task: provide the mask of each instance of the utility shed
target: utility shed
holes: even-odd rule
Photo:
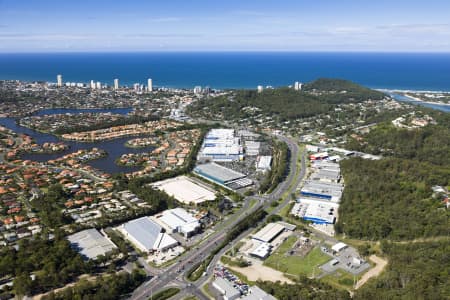
[[[343,250],[347,248],[348,246],[348,245],[342,242],[340,242],[332,246],[332,248],[331,248],[333,252],[338,253]]]

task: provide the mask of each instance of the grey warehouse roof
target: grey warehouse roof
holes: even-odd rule
[[[117,247],[108,239],[102,235],[95,229],[88,229],[71,235],[67,237],[72,247],[76,249],[81,255],[89,259],[95,259],[100,255],[104,255]]]
[[[198,172],[202,173],[226,183],[227,182],[241,178],[245,177],[246,175],[227,168],[215,163],[206,163],[208,164],[204,164],[198,165],[195,169],[195,171]]]
[[[147,249],[152,250],[158,238],[158,236],[162,229],[162,227],[147,217],[142,217],[137,219],[130,221],[124,224],[123,227],[127,232],[130,235]]]

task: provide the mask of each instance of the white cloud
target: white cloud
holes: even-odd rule
[[[238,25],[221,28],[199,28],[197,33],[193,31],[183,32],[174,28],[167,27],[164,31],[153,30],[149,32],[117,33],[113,34],[100,32],[84,33],[51,34],[0,32],[0,48],[13,50],[52,48],[57,49],[70,47],[82,50],[111,48],[127,50],[139,49],[156,50],[160,49],[187,50],[280,50],[298,51],[302,50],[313,51],[317,50],[336,51],[450,51],[450,24],[396,24],[369,26],[325,26],[320,27],[296,26],[279,26],[269,27],[263,31],[261,27],[243,29]],[[175,17],[166,19],[151,19],[155,22],[176,22]]]

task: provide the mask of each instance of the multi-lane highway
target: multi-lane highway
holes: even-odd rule
[[[145,282],[134,291],[130,298],[134,300],[149,299],[156,292],[170,286],[176,286],[182,289],[182,293],[194,295],[200,299],[209,299],[201,292],[200,287],[211,277],[211,272],[207,272],[206,276],[202,276],[196,283],[189,283],[185,277],[187,273],[193,266],[198,265],[225,240],[227,232],[249,215],[261,207],[268,208],[272,202],[277,200],[285,194],[289,194],[295,190],[305,174],[305,154],[300,152],[299,148],[296,142],[290,138],[282,136],[277,136],[277,138],[283,141],[288,145],[290,152],[289,172],[284,181],[277,186],[272,193],[261,196],[251,196],[246,198],[244,206],[231,221],[227,221],[215,232],[209,236],[197,246],[186,253],[177,262],[154,275],[150,280]],[[222,254],[229,249],[229,245],[220,251],[211,261],[210,266],[215,265]],[[269,214],[277,214],[289,201],[289,197],[286,197],[283,202]],[[239,240],[250,232],[250,229],[238,236],[235,240]],[[258,199],[257,204],[250,207],[249,204],[251,199]],[[301,170],[298,173],[297,163],[301,157]]]

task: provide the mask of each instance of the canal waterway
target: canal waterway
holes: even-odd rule
[[[125,142],[135,137],[127,137],[99,142],[84,142],[66,141],[54,135],[40,132],[18,125],[15,118],[0,118],[0,124],[10,129],[19,134],[26,134],[32,137],[38,144],[42,144],[46,142],[63,142],[71,147],[68,150],[51,154],[35,154],[33,153],[22,155],[22,159],[43,162],[60,157],[69,153],[75,152],[81,149],[89,149],[95,147],[106,151],[108,155],[99,159],[87,162],[89,165],[95,168],[111,174],[123,172],[127,173],[139,170],[142,167],[136,167],[120,166],[115,163],[115,160],[124,154],[131,153],[141,153],[146,151],[150,151],[152,147],[141,148],[137,149],[124,146]],[[99,112],[108,112],[125,115],[133,110],[130,108],[119,108],[115,109],[50,109],[42,110],[34,114],[35,115],[63,114],[68,113],[76,114],[76,113]]]
[[[85,142],[65,141],[54,135],[40,132],[18,125],[15,118],[0,118],[0,124],[10,129],[19,134],[26,134],[32,137],[38,144],[42,144],[46,142],[60,142],[62,141],[70,146],[68,150],[61,152],[50,154],[26,154],[22,156],[22,159],[43,162],[60,157],[66,154],[77,151],[81,149],[88,149],[95,147],[105,150],[108,154],[107,156],[87,163],[91,166],[111,174],[123,172],[125,173],[138,171],[142,167],[134,167],[120,166],[115,163],[115,160],[125,153],[141,153],[145,151],[150,151],[152,147],[141,148],[140,149],[124,147],[125,142],[134,137],[128,137],[92,143]],[[116,108],[112,109],[49,109],[38,111],[35,115],[75,113],[100,112],[108,112],[125,115],[133,110],[130,108]],[[450,112],[450,105],[443,105],[418,101],[409,97],[393,93],[389,93],[395,100],[423,106],[446,112]]]

